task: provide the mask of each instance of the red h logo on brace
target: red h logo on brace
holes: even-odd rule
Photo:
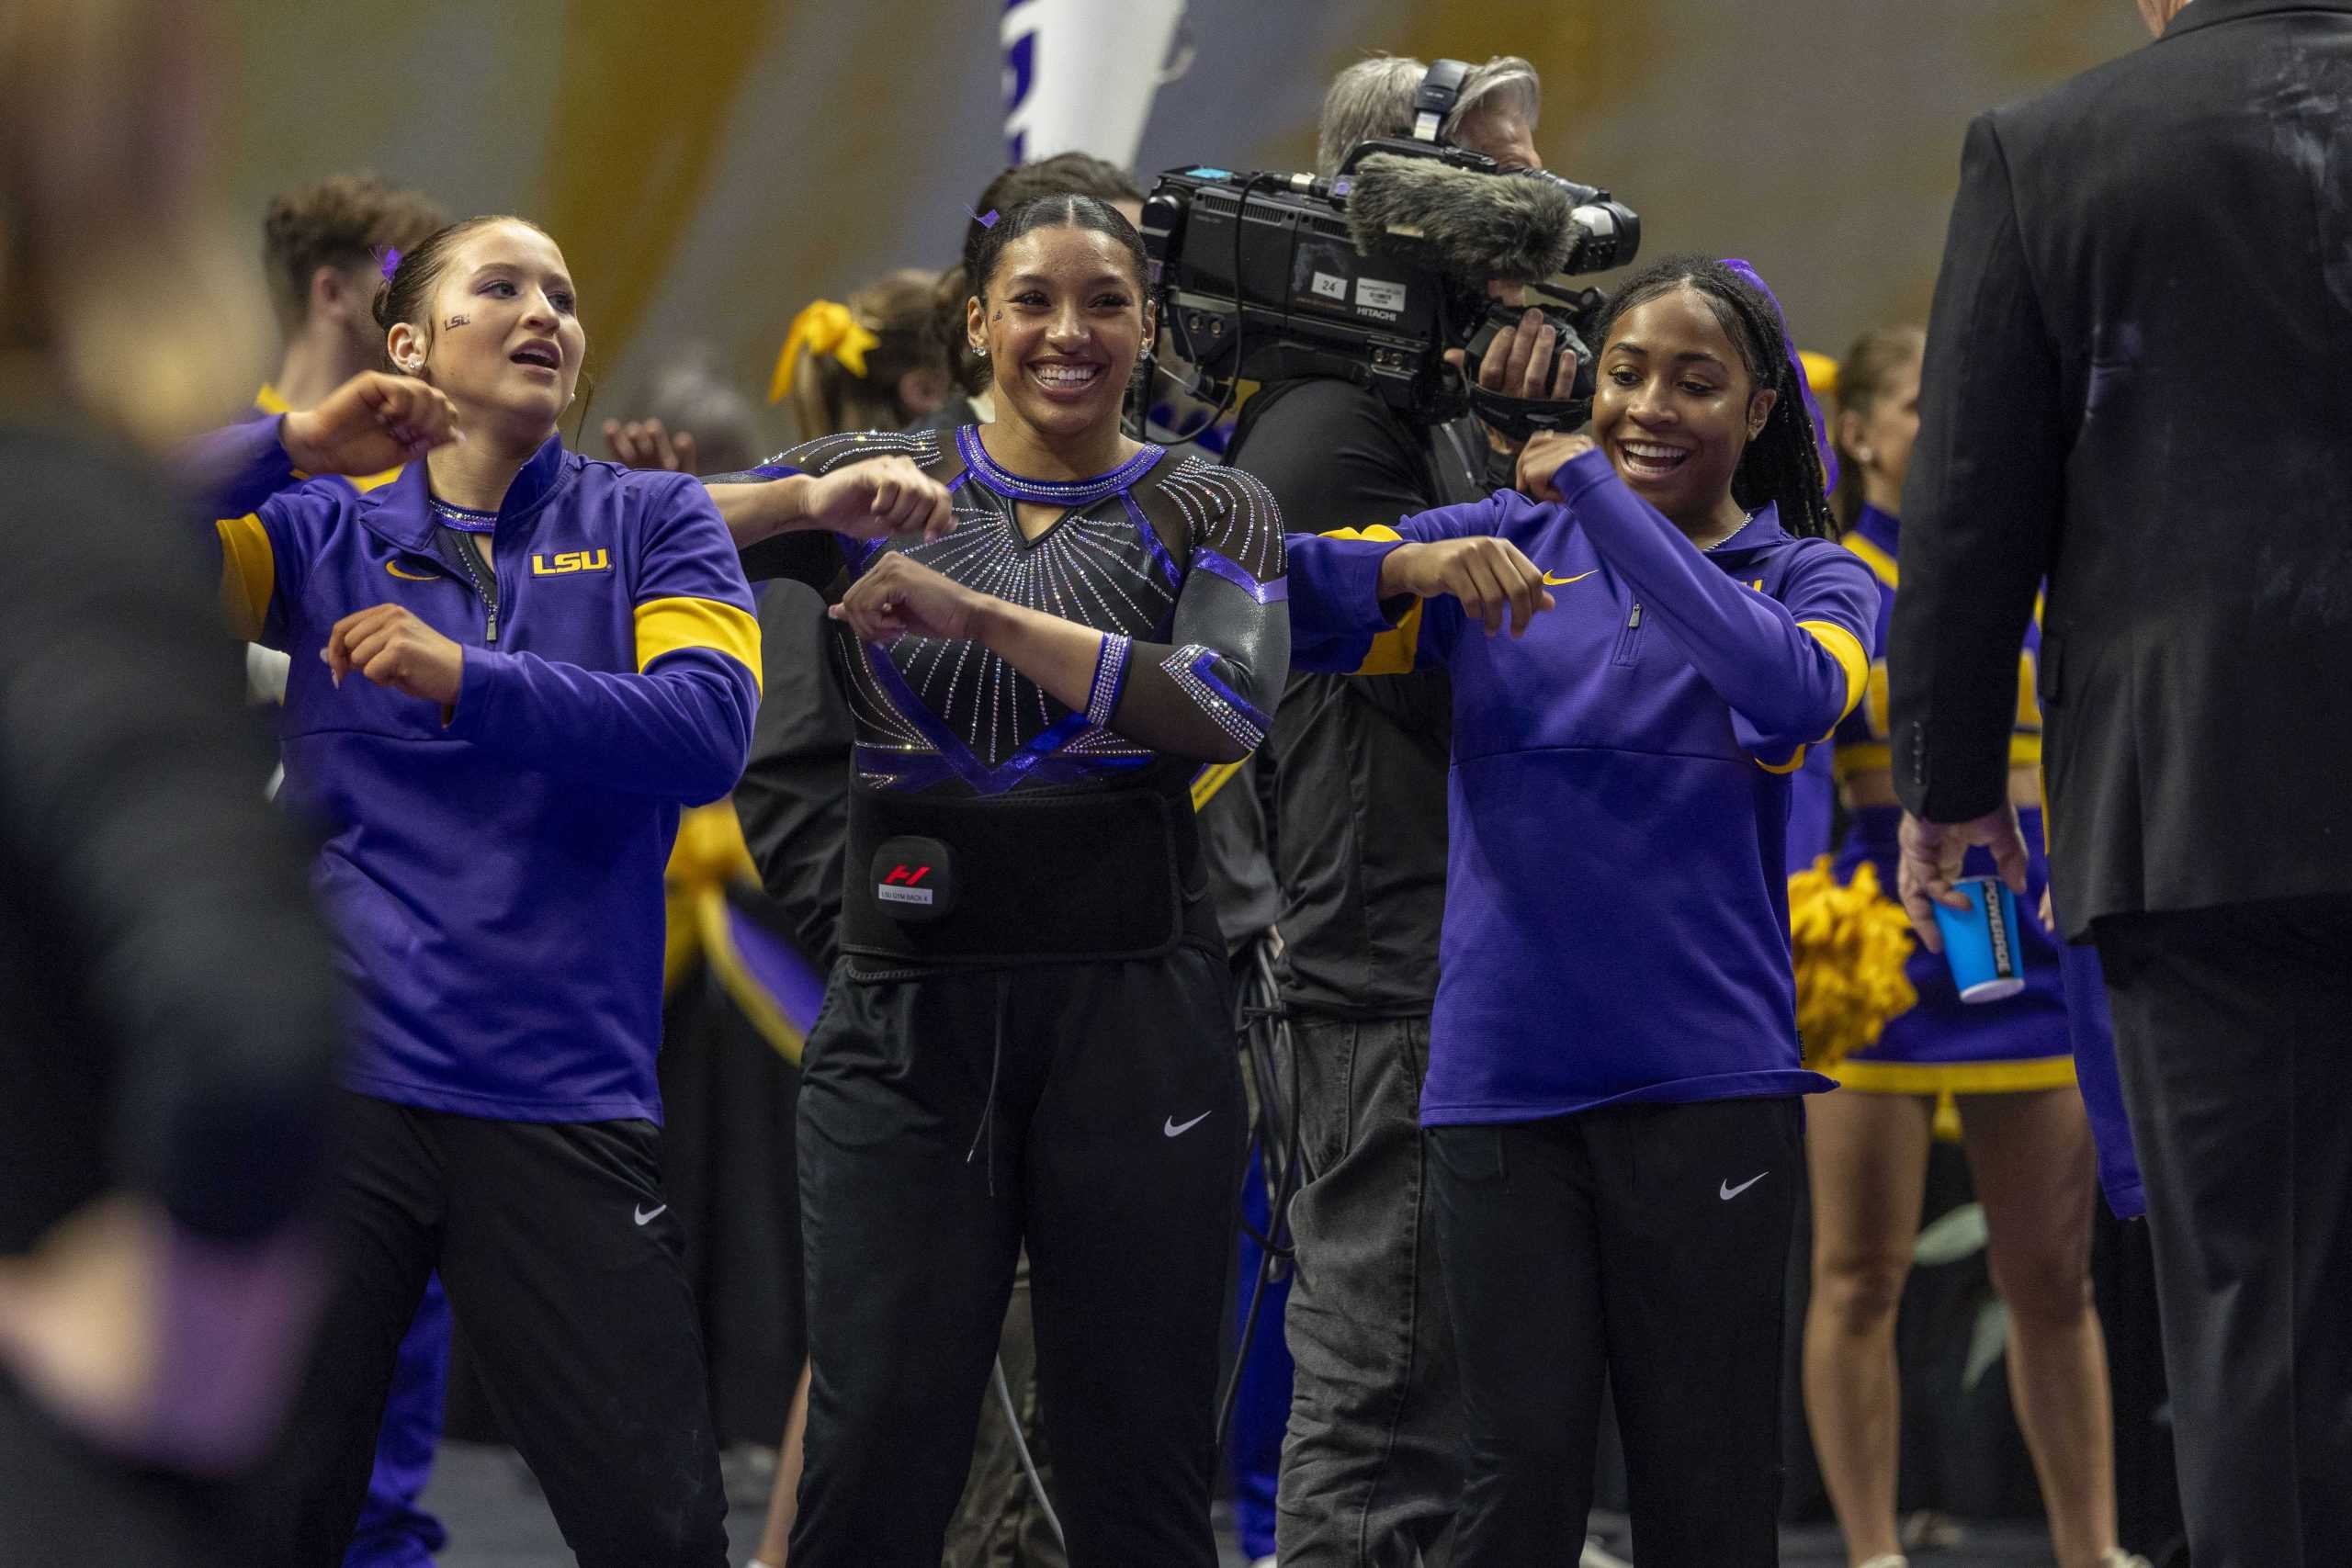
[[[933,869],[928,863],[910,871],[908,865],[901,863],[884,878],[885,885],[893,885],[912,887],[921,882]]]

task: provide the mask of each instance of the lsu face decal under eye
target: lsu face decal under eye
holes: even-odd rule
[[[532,558],[532,571],[534,576],[565,575],[584,572],[606,572],[611,570],[608,549],[556,552],[552,555],[534,554]]]

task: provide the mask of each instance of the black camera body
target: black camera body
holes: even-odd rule
[[[1580,423],[1590,397],[1591,355],[1580,351],[1601,303],[1598,291],[1530,287],[1582,360],[1573,405],[1525,403],[1474,390],[1469,378],[1444,361],[1447,349],[1465,349],[1474,367],[1492,333],[1521,314],[1488,299],[1487,278],[1510,272],[1599,271],[1624,264],[1639,246],[1639,219],[1605,192],[1539,173],[1504,173],[1486,155],[1430,141],[1396,139],[1359,143],[1334,177],[1182,167],[1162,174],[1145,205],[1141,228],[1166,343],[1172,355],[1193,366],[1206,396],[1229,395],[1238,381],[1316,375],[1351,378],[1416,424],[1450,421],[1477,404],[1483,416],[1526,431]],[[1437,191],[1424,222],[1411,210],[1413,190]],[[1415,176],[1442,171],[1459,177],[1433,182]],[[1367,232],[1368,213],[1376,208],[1384,219]]]

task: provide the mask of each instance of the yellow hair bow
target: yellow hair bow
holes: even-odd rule
[[[1807,377],[1816,396],[1822,398],[1833,398],[1837,395],[1839,362],[1826,355],[1811,350],[1801,350],[1800,354]]]
[[[769,403],[780,402],[790,390],[797,358],[803,350],[831,356],[854,375],[863,378],[866,374],[865,353],[880,344],[877,335],[858,322],[844,304],[820,299],[807,305],[793,320],[776,366],[768,396]]]

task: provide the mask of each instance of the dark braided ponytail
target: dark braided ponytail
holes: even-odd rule
[[[1667,257],[1637,272],[1623,283],[1602,310],[1595,343],[1605,345],[1616,321],[1628,310],[1679,288],[1688,287],[1703,298],[1739,354],[1756,389],[1777,392],[1763,429],[1744,448],[1731,483],[1735,502],[1746,511],[1775,502],[1782,527],[1792,536],[1837,538],[1840,531],[1824,488],[1824,471],[1812,422],[1776,299],[1740,271],[1713,258],[1689,254]]]

